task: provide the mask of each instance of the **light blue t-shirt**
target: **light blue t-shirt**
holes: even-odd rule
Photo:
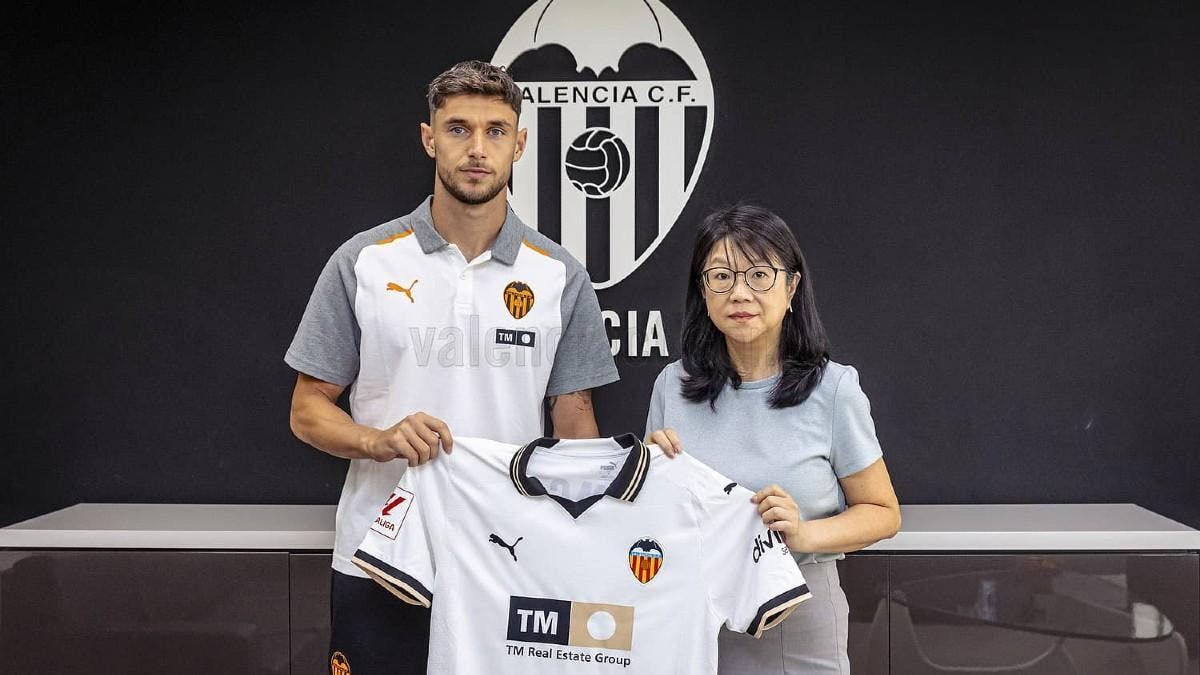
[[[791,408],[771,409],[768,398],[779,376],[743,383],[737,390],[728,384],[717,399],[715,413],[706,401],[693,404],[681,394],[682,363],[677,361],[664,368],[654,385],[647,422],[647,433],[668,426],[676,431],[685,451],[754,492],[775,482],[794,497],[805,521],[833,516],[846,508],[845,498],[838,480],[867,468],[882,456],[870,411],[870,403],[860,387],[856,369],[830,361],[820,382],[804,402]],[[796,556],[799,563],[840,559],[842,554],[799,552]]]

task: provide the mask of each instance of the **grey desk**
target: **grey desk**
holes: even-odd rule
[[[203,549],[254,550],[332,550],[335,506],[329,505],[88,504],[79,504],[0,529],[0,548]],[[1045,505],[903,505],[903,529],[894,538],[877,543],[865,550],[872,552],[997,551],[1200,551],[1200,532],[1134,504],[1057,504]]]

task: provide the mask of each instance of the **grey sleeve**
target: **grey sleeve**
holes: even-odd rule
[[[330,383],[347,386],[356,379],[359,368],[359,353],[360,331],[354,311],[355,296],[357,287],[354,266],[357,251],[362,248],[354,245],[352,239],[337,250],[321,272],[295,335],[284,359],[287,364],[298,371]]]
[[[664,428],[665,421],[666,387],[667,371],[672,367],[668,364],[658,375],[653,386],[646,424],[645,437],[649,436],[651,432]]]
[[[865,469],[881,457],[882,453],[870,412],[870,403],[860,386],[857,370],[848,366],[839,381],[834,395],[833,406],[830,461],[836,476],[840,479]]]
[[[563,331],[558,344],[546,391],[548,397],[594,388],[618,380],[619,375],[610,350],[610,343],[605,330],[597,297],[586,272],[580,267],[568,266],[568,280],[563,292],[561,308]]]

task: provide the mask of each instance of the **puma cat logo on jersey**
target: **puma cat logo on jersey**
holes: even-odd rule
[[[415,303],[412,293],[412,289],[419,280],[414,279],[407,289],[393,282],[388,282],[385,290],[401,292],[405,294],[411,302]]]
[[[515,554],[515,547],[524,537],[520,537],[510,545],[505,542],[496,534],[492,533],[489,537],[488,541],[508,550],[514,561],[517,561],[517,557]]]

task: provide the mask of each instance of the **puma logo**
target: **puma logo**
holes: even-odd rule
[[[515,547],[524,537],[520,537],[510,545],[505,542],[497,535],[493,533],[489,537],[488,541],[508,550],[514,561],[517,561],[517,557],[515,554]]]
[[[731,490],[738,484],[735,482],[731,482],[723,488],[725,493],[727,494],[731,494]]]
[[[414,280],[407,289],[404,287],[392,282],[387,282],[386,290],[402,292],[406,295],[411,302],[415,303],[412,293],[412,289],[419,280]]]

